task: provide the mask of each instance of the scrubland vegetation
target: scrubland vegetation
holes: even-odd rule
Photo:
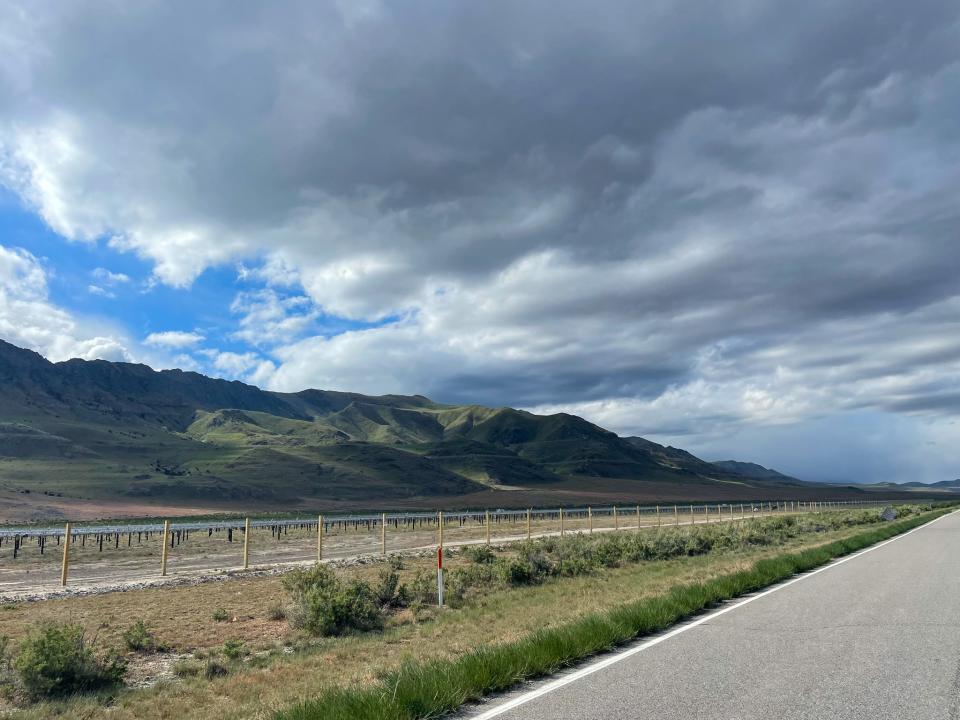
[[[394,558],[380,564],[336,571],[324,565],[293,571],[279,578],[261,578],[263,592],[250,594],[258,624],[278,629],[273,643],[244,634],[240,617],[252,617],[227,604],[232,584],[143,593],[139,598],[172,599],[186,611],[178,624],[130,618],[121,631],[103,632],[82,621],[84,607],[103,607],[109,596],[56,601],[81,617],[55,623],[46,620],[0,646],[0,672],[7,713],[20,718],[99,716],[107,705],[116,718],[200,717],[221,708],[235,717],[269,717],[278,711],[290,718],[415,718],[431,716],[522,679],[547,673],[587,655],[656,630],[722,600],[755,589],[933,518],[938,512],[927,506],[900,506],[900,520],[882,524],[878,510],[785,516],[699,526],[546,538],[502,547],[473,546],[458,551],[450,560],[447,610],[435,608],[435,578],[428,558]],[[146,660],[167,667],[164,681],[148,678],[144,689],[124,689],[123,676]],[[199,612],[205,613],[210,639],[195,644],[172,628],[203,622]],[[45,603],[0,613],[0,634],[15,626],[4,617],[42,609]],[[214,611],[192,609],[204,593],[215,594]],[[130,607],[148,609],[133,593],[125,593]]]

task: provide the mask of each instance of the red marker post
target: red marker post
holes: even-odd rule
[[[444,580],[443,557],[443,549],[440,545],[437,550],[437,573],[438,595],[438,604],[441,608],[444,604]]]

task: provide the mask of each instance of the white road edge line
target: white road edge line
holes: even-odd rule
[[[871,546],[865,549],[833,561],[821,567],[774,586],[766,590],[714,611],[694,621],[685,624],[645,642],[590,664],[586,667],[555,680],[478,715],[470,716],[470,720],[489,720],[565,686],[606,668],[718,617],[803,580],[859,557],[910,535],[960,511],[955,510],[918,527]]]

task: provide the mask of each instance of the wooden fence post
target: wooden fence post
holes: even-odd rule
[[[560,536],[563,537],[564,535],[564,519],[563,508],[561,507],[559,511],[560,529]]]
[[[167,571],[168,545],[170,526],[170,521],[165,519],[163,529],[161,561],[161,576],[167,576]]]
[[[444,602],[444,579],[443,554],[442,540],[441,544],[438,548],[437,553],[437,577],[438,599],[438,606],[443,608]],[[440,512],[440,517],[442,521],[442,512]]]
[[[69,558],[71,539],[71,525],[68,521],[65,526],[65,540],[63,550],[61,577],[61,586],[66,586],[67,582],[70,558]]]
[[[319,564],[322,560],[323,552],[324,519],[323,516],[321,513],[318,517],[317,553],[317,561]]]
[[[486,545],[490,545],[491,540],[490,521],[490,511],[486,509],[485,514],[485,535]]]
[[[618,530],[619,528],[619,524],[618,517],[617,508],[614,504],[613,509],[614,530]]]
[[[691,521],[691,525],[695,524],[695,518],[693,505],[691,503],[690,507]]]
[[[243,569],[245,570],[249,569],[249,547],[250,525],[250,519],[245,517],[244,530],[243,564]]]
[[[386,514],[382,512],[381,523],[381,551],[384,556],[387,552],[386,535]]]
[[[526,520],[527,538],[528,542],[531,538],[531,508],[528,508],[526,516]]]
[[[638,532],[641,528],[641,511],[639,503],[636,507],[637,525]]]
[[[588,506],[588,515],[589,533],[592,534],[593,532],[593,523],[592,508]]]
[[[675,521],[675,525],[678,526],[680,524],[678,511],[678,507],[675,503],[674,509]]]
[[[439,510],[438,515],[438,545],[442,551],[443,545],[443,512]]]
[[[660,508],[657,504],[656,509],[657,527],[659,528],[661,527],[661,523]]]

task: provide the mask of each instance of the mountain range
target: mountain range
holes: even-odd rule
[[[663,446],[640,437],[623,437],[571,414],[538,415],[514,408],[442,404],[420,395],[372,395],[311,389],[293,393],[269,392],[251,385],[178,370],[156,371],[142,364],[73,360],[53,364],[37,353],[0,341],[0,495],[15,500],[16,514],[57,515],[84,504],[93,508],[169,506],[187,509],[369,507],[520,506],[551,503],[822,496],[826,486],[806,483],[753,464],[730,461],[708,463],[681,449]],[[831,488],[832,496],[862,492],[856,488]]]
[[[712,461],[713,465],[727,471],[733,472],[755,480],[770,480],[788,482],[798,482],[797,479],[774,470],[755,463],[730,460],[724,460],[722,461]]]

